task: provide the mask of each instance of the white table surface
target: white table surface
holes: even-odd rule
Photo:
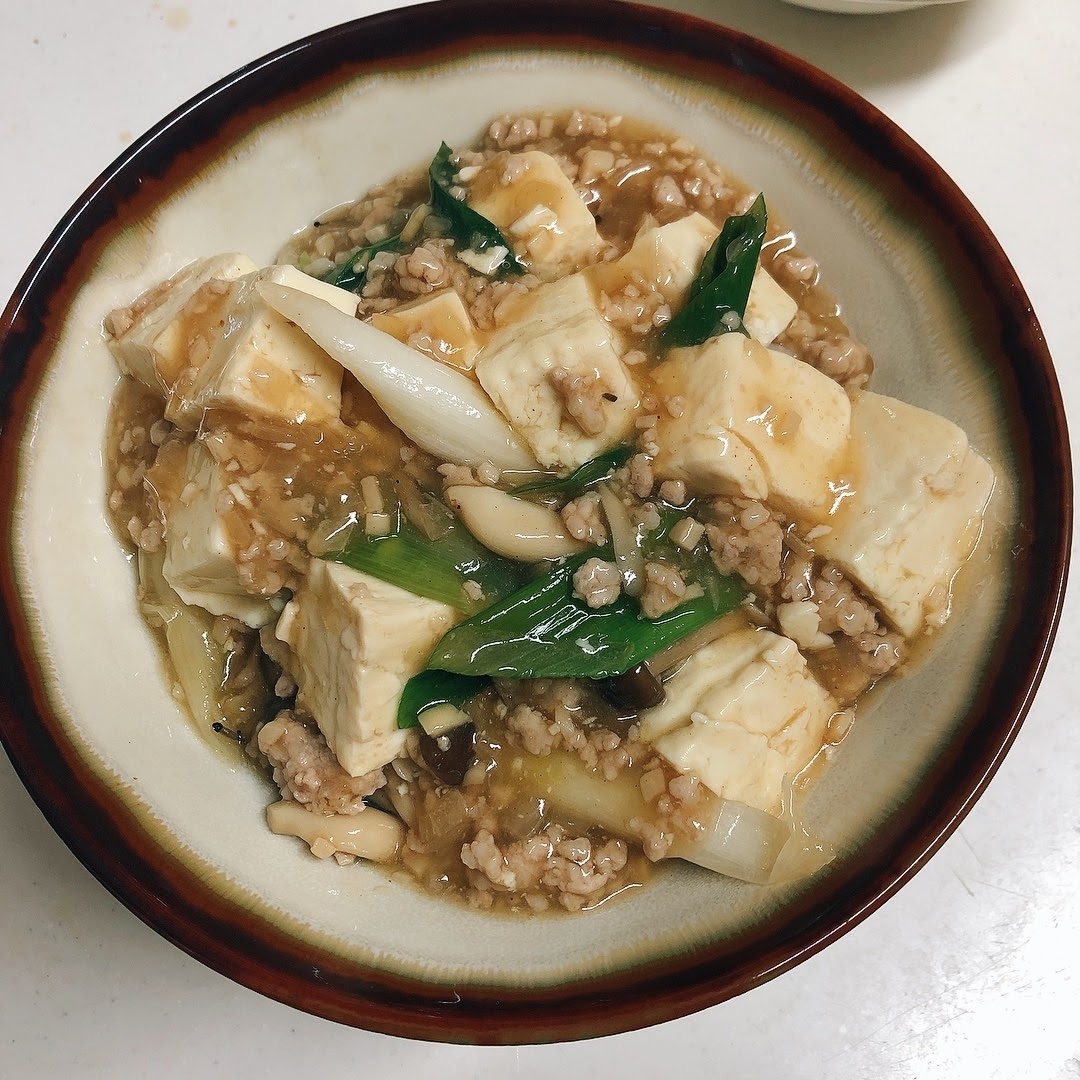
[[[249,1078],[301,1072],[327,1078],[391,1074],[416,1080],[495,1076],[550,1077],[580,1066],[598,1080],[683,1075],[770,1080],[945,1078],[1067,1080],[1080,1077],[1080,730],[1077,720],[1080,610],[1074,587],[1042,688],[1012,751],[981,801],[929,865],[890,902],[834,945],[796,969],[735,1000],[658,1028],[585,1043],[514,1049],[450,1047],[404,1041],[338,1026],[262,998],[202,966],[160,938],[111,898],[52,833],[0,753],[0,1077],[10,1080],[62,1077]],[[1080,376],[1073,327],[1080,290],[1073,247],[1080,232],[1080,9],[1075,0],[983,0],[888,16],[834,16],[788,7],[776,0],[677,0],[677,7],[753,33],[808,59],[861,92],[916,138],[958,182],[1001,240],[1034,304],[1056,362],[1074,431],[1080,431]],[[186,4],[74,0],[0,1],[0,196],[6,241],[0,246],[0,301],[7,297],[52,227],[90,180],[134,137],[205,85],[272,48],[339,21],[395,5],[364,0],[302,6],[285,0],[187,0]]]

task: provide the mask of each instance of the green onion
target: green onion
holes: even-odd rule
[[[436,540],[431,540],[405,518],[395,498],[393,502],[389,535],[370,535],[356,529],[343,551],[323,556],[400,587],[414,594],[442,602],[470,615],[514,592],[526,580],[528,571],[520,564],[496,555],[478,542],[444,506],[448,521],[446,531]],[[465,581],[475,581],[484,594],[476,600],[464,590]]]
[[[516,496],[531,494],[556,494],[568,496],[575,496],[594,484],[609,477],[618,468],[625,464],[634,451],[632,446],[621,446],[596,457],[578,467],[575,471],[566,477],[554,480],[531,482],[514,488],[511,493]]]
[[[429,177],[432,212],[448,222],[448,233],[461,251],[470,250],[480,253],[498,246],[506,250],[506,254],[489,276],[525,274],[527,270],[514,254],[510,244],[494,224],[450,193],[456,168],[452,160],[453,152],[447,144],[442,143],[429,168]]]
[[[397,250],[401,247],[400,232],[379,242],[356,249],[342,266],[336,267],[323,276],[322,280],[341,288],[358,293],[365,283],[368,267],[372,258],[380,252]]]
[[[613,604],[593,610],[573,593],[573,573],[589,558],[611,554],[595,550],[570,559],[501,601],[453,628],[441,639],[428,663],[429,668],[469,675],[519,679],[554,677],[610,678],[625,672],[663,648],[739,605],[746,589],[738,577],[722,576],[713,569],[706,580],[698,580],[705,594],[652,621],[641,616],[638,601],[624,593]]]
[[[719,236],[706,255],[691,287],[687,304],[660,333],[658,343],[661,350],[697,345],[714,336],[729,332],[747,333],[742,323],[766,230],[767,214],[764,197],[759,195],[747,213],[728,218]]]
[[[411,728],[418,723],[419,714],[432,707],[447,704],[460,708],[489,684],[487,677],[479,677],[434,670],[427,670],[410,679],[406,684],[398,704],[397,725],[399,729]]]

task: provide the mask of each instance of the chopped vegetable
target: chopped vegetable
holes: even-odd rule
[[[486,675],[516,679],[555,677],[611,678],[626,671],[675,640],[695,630],[741,602],[746,590],[739,579],[713,573],[711,582],[702,582],[704,593],[654,621],[641,617],[638,601],[624,594],[607,607],[592,610],[574,593],[573,574],[586,560],[599,554],[594,550],[568,560],[545,575],[446,633],[427,664],[431,668],[471,675]]]
[[[488,685],[489,681],[486,677],[464,675],[438,670],[426,670],[407,681],[398,705],[397,728],[408,728],[416,725],[420,714],[433,707],[448,704],[459,708]]]
[[[729,217],[720,234],[706,255],[696,278],[692,283],[687,304],[660,333],[658,343],[661,350],[697,345],[714,336],[730,332],[747,333],[743,320],[767,225],[767,212],[763,195],[759,195],[747,214]]]
[[[442,460],[471,465],[489,462],[501,470],[536,470],[535,461],[481,389],[467,375],[435,360],[313,296],[269,282],[260,282],[256,289],[269,305],[291,322],[295,323],[317,344],[355,376],[393,422],[420,447]]]
[[[630,823],[633,819],[650,820],[654,811],[642,796],[636,777],[627,773],[610,780],[588,768],[577,754],[557,750],[548,756],[522,755],[515,775],[522,787],[543,797],[551,807],[584,826],[595,824],[614,835],[637,839]],[[776,861],[793,833],[790,823],[740,802],[713,797],[706,799],[701,811],[701,829],[692,840],[680,836],[672,846],[667,857],[677,857],[734,878],[758,884],[769,883]]]
[[[635,451],[630,445],[617,447],[584,463],[566,477],[559,479],[530,482],[512,489],[514,496],[545,494],[554,494],[573,498],[594,484],[611,476],[614,471],[626,463]]]
[[[513,253],[511,246],[496,226],[451,193],[456,168],[452,160],[453,150],[444,142],[430,164],[429,173],[432,212],[448,222],[448,233],[457,245],[460,252],[491,253],[493,262],[487,276],[522,275],[528,271]],[[497,249],[502,249],[501,257],[497,258]]]
[[[438,504],[448,517],[445,530],[437,540],[431,540],[402,515],[400,505],[395,501],[388,507],[389,527],[384,535],[374,535],[355,529],[343,551],[324,555],[328,560],[340,562],[418,595],[448,604],[467,614],[475,613],[519,588],[526,578],[526,572],[519,564],[496,555],[477,542],[466,529],[452,518],[448,509]],[[465,589],[466,582],[474,582],[479,589]]]
[[[366,280],[368,268],[373,257],[380,252],[400,250],[403,245],[400,231],[379,242],[357,248],[341,267],[336,267],[323,276],[322,280],[343,289],[359,293]]]

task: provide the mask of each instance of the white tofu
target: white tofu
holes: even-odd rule
[[[131,306],[111,312],[104,322],[108,344],[121,370],[150,388],[167,396],[181,372],[188,364],[194,338],[202,332],[203,319],[190,309],[192,299],[208,282],[215,280],[228,281],[257,270],[256,264],[245,255],[228,253],[206,258],[190,264],[169,279],[138,297]]]
[[[312,559],[307,582],[285,608],[276,626],[276,637],[290,646],[294,659],[290,673],[298,684],[298,704],[314,718],[342,767],[355,777],[387,764],[402,753],[406,732],[397,728],[397,707],[405,681],[422,670],[438,639],[462,617],[452,607],[414,594],[340,564]]]
[[[678,350],[652,373],[661,398],[682,398],[682,414],[675,418],[663,411],[658,427],[659,452],[653,466],[658,478],[684,480],[697,492],[770,500],[797,519],[819,521],[833,501],[829,486],[844,461],[850,425],[850,403],[842,387],[815,369],[782,352],[770,350],[738,333],[728,333],[691,349]]]
[[[597,288],[611,295],[631,284],[653,288],[661,293],[676,314],[684,307],[690,286],[698,275],[703,259],[719,234],[719,229],[702,214],[695,212],[671,223],[641,230],[628,253],[614,263],[599,263],[587,271]],[[743,321],[750,336],[768,346],[790,324],[799,306],[760,264],[754,276]]]
[[[774,814],[781,810],[786,778],[793,781],[820,750],[829,721],[840,707],[806,670],[806,662],[793,641],[766,630],[747,629],[719,638],[696,653],[666,685],[667,698],[664,703],[639,715],[640,733],[679,771],[696,775],[712,792]]]
[[[620,359],[620,344],[613,330],[598,312],[586,279],[579,274],[533,290],[530,303],[519,308],[516,320],[496,331],[476,362],[475,373],[485,391],[545,468],[572,469],[622,441],[631,431],[639,396],[629,372]],[[564,407],[564,400],[551,381],[550,373],[559,368],[593,382],[602,430],[588,435]]]
[[[269,600],[249,594],[240,582],[237,571],[238,554],[229,538],[218,509],[219,497],[230,484],[229,474],[214,459],[201,443],[193,442],[188,449],[183,484],[162,500],[166,514],[165,555],[162,570],[164,578],[186,604],[202,608],[215,615],[234,617],[252,627],[266,625],[276,613]]]
[[[462,299],[455,289],[447,288],[409,302],[389,312],[373,314],[371,324],[381,331],[437,360],[463,370],[471,370],[481,345],[480,339]]]
[[[743,320],[745,328],[751,337],[765,345],[771,344],[790,324],[798,309],[798,304],[759,263],[754,275]]]
[[[255,287],[261,275],[255,273],[233,281],[216,303],[206,305],[204,347],[191,350],[188,365],[175,382],[166,407],[165,418],[189,430],[197,430],[207,409],[232,409],[250,416],[295,423],[337,420],[340,410],[340,392],[343,369],[305,334],[266,303]],[[297,271],[293,285],[302,284],[304,292],[322,298],[326,289],[333,289],[355,305],[355,297]],[[222,283],[210,283],[204,291],[218,293]]]
[[[814,543],[819,553],[839,564],[877,603],[890,621],[907,637],[943,624],[949,613],[952,578],[972,551],[980,532],[983,513],[995,483],[991,465],[969,448],[966,434],[949,420],[901,401],[865,391],[856,391],[852,397],[851,439],[844,497],[827,523],[832,528]]]
[[[719,233],[717,227],[700,213],[695,212],[669,224],[643,229],[636,237],[629,251],[615,262],[598,264],[588,271],[598,287],[611,295],[630,284],[643,285],[655,288],[676,311],[684,306],[690,285],[698,275],[703,259]]]
[[[532,272],[545,280],[552,280],[578,269],[596,258],[603,247],[593,216],[554,158],[540,150],[521,153],[499,155],[481,169],[468,185],[467,202],[472,208],[495,224]]]

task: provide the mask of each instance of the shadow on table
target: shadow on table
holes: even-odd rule
[[[690,14],[749,33],[804,58],[862,93],[915,78],[937,66],[948,56],[969,51],[979,41],[995,31],[996,17],[1010,0],[978,0],[882,15],[837,15],[795,7],[777,0],[664,0],[655,5]]]

